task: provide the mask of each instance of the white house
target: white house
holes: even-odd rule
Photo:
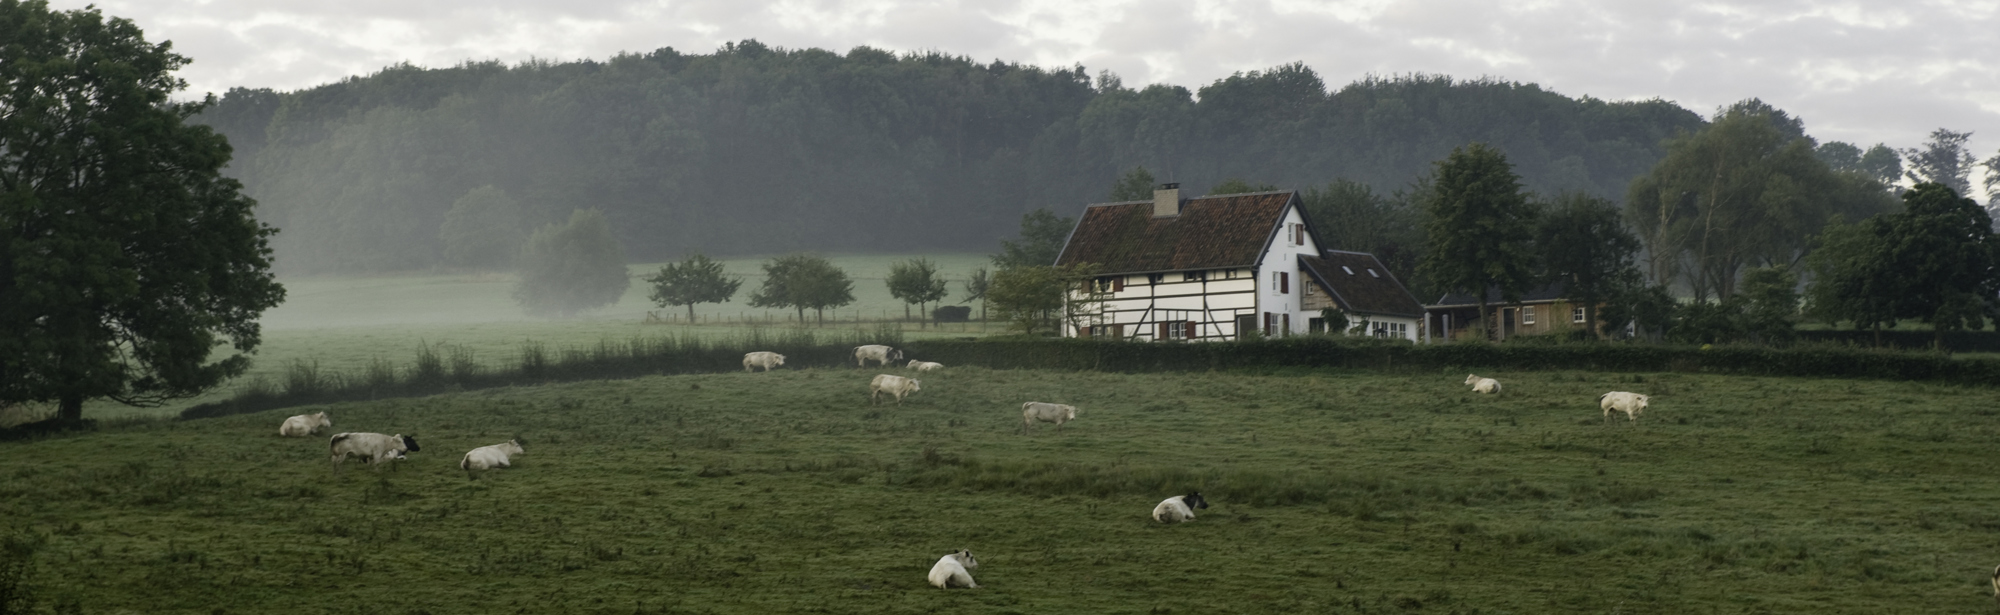
[[[1308,286],[1323,297],[1331,293],[1321,282],[1309,280],[1307,260],[1325,257],[1296,191],[1284,191],[1182,198],[1177,184],[1166,184],[1156,191],[1153,200],[1090,205],[1079,219],[1055,264],[1096,263],[1102,272],[1093,287],[1102,301],[1090,303],[1091,313],[1068,315],[1064,336],[1135,338],[1145,340],[1231,340],[1252,329],[1270,337],[1307,333],[1321,306],[1309,306]],[[1420,304],[1408,296],[1415,311],[1407,317],[1411,339],[1422,316]],[[1080,298],[1083,289],[1071,289]]]

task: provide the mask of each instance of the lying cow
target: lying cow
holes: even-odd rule
[[[331,461],[337,467],[351,454],[370,464],[379,464],[386,461],[404,458],[407,453],[420,451],[420,447],[413,437],[363,432],[353,432],[333,435],[330,440]]]
[[[892,394],[898,405],[908,394],[920,391],[920,382],[914,379],[884,374],[879,374],[873,378],[870,385],[871,393],[871,404],[878,403],[880,394],[886,392]]]
[[[1168,498],[1157,505],[1153,512],[1153,518],[1160,523],[1169,524],[1191,521],[1195,518],[1193,509],[1208,509],[1208,504],[1197,491],[1183,496],[1175,496]]]
[[[332,423],[324,411],[309,415],[298,415],[290,417],[281,424],[279,434],[284,437],[301,437],[314,434],[323,427],[331,427]]]
[[[944,366],[940,363],[932,362],[928,362],[917,360],[913,360],[908,363],[908,368],[917,371],[924,372],[941,370]]]
[[[1464,384],[1473,386],[1473,390],[1477,392],[1491,394],[1500,392],[1501,386],[1497,380],[1490,378],[1484,378],[1473,375],[1469,375]]]
[[[853,348],[853,355],[857,362],[857,367],[865,367],[867,361],[876,361],[881,366],[885,366],[893,362],[903,361],[904,357],[901,351],[885,345],[866,345]]]
[[[1057,424],[1060,432],[1064,423],[1075,420],[1077,411],[1074,406],[1030,401],[1022,404],[1022,412],[1024,419],[1023,433],[1025,434],[1038,422],[1049,422]]]
[[[1645,411],[1649,403],[1649,396],[1627,392],[1609,392],[1600,396],[1600,406],[1603,411],[1604,420],[1608,421],[1610,413],[1615,410],[1624,412],[1628,418],[1628,422],[1636,422],[1636,416]]]
[[[784,365],[785,357],[777,353],[765,351],[750,352],[744,356],[743,365],[747,371],[755,371],[755,368],[761,368],[767,372],[776,367]]]
[[[461,469],[466,470],[469,480],[475,477],[474,472],[497,468],[510,467],[510,456],[525,454],[517,439],[508,442],[476,448],[466,453],[461,462]]]
[[[929,572],[927,577],[930,584],[944,590],[953,587],[978,588],[969,571],[979,566],[976,560],[966,549],[960,551],[941,557]]]

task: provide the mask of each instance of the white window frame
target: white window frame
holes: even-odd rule
[[[1584,323],[1587,321],[1585,308],[1581,306],[1574,306],[1572,312],[1572,323]]]
[[[1534,306],[1524,306],[1521,312],[1522,324],[1535,324]]]

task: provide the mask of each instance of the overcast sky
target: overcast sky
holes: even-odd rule
[[[195,62],[182,72],[195,93],[236,86],[297,90],[401,62],[441,68],[467,60],[582,59],[671,47],[690,53],[709,53],[724,42],[753,38],[775,47],[846,50],[861,44],[900,51],[933,50],[975,58],[1114,71],[1130,86],[1164,82],[1196,88],[1233,73],[1302,60],[1335,88],[1367,74],[1433,73],[1532,82],[1565,94],[1618,100],[1664,98],[1709,116],[1716,107],[1754,96],[1804,118],[1809,132],[1820,139],[1913,148],[1938,127],[1975,132],[1972,151],[1983,160],[2000,150],[2000,0],[1813,2],[1386,0],[1107,0],[863,0],[582,0],[51,0],[56,8],[78,8],[93,2],[108,14],[134,19],[153,40],[168,40]]]

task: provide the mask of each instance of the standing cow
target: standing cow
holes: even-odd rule
[[[892,362],[902,361],[904,357],[901,351],[886,345],[864,345],[853,348],[853,355],[857,362],[857,367],[865,367],[868,361],[875,361],[881,366],[886,366]]]
[[[871,404],[879,403],[879,395],[886,392],[893,396],[898,405],[909,394],[920,390],[920,382],[914,379],[885,374],[881,374],[874,377],[870,382],[871,398]]]
[[[1075,420],[1077,411],[1074,406],[1068,405],[1038,402],[1031,401],[1022,404],[1022,412],[1024,419],[1023,433],[1025,434],[1038,422],[1051,422],[1057,425],[1060,432],[1064,423]]]
[[[1649,396],[1628,392],[1609,392],[1600,396],[1600,406],[1603,412],[1603,419],[1608,422],[1610,414],[1614,410],[1624,412],[1628,418],[1628,423],[1636,422],[1636,416],[1644,412],[1649,404]]]

